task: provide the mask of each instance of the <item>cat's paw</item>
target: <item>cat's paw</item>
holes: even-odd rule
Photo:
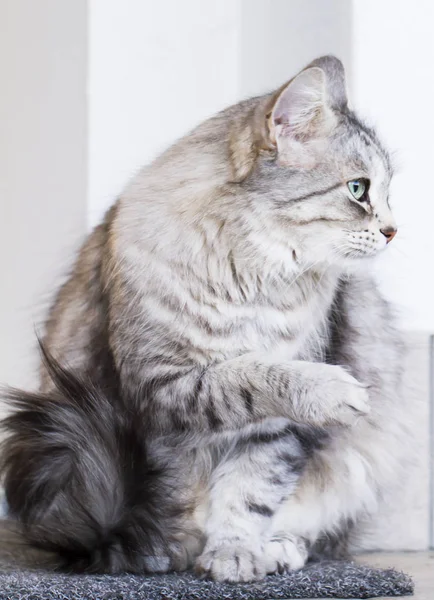
[[[308,553],[305,545],[302,540],[298,540],[290,536],[275,536],[264,547],[265,564],[267,574],[272,574],[277,573],[282,574],[287,572],[296,571],[304,566],[308,557]]]
[[[321,364],[317,364],[310,374],[309,382],[306,388],[305,397],[302,403],[301,410],[305,412],[306,421],[316,425],[331,425],[336,424],[353,425],[358,418],[370,412],[368,391],[365,387],[340,366]]]
[[[198,575],[211,578],[216,581],[235,582],[246,582],[255,581],[263,578],[267,574],[263,557],[244,547],[230,544],[215,549],[207,550],[197,559],[195,570]]]

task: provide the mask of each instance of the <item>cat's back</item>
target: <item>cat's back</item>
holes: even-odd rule
[[[108,293],[104,272],[107,262],[110,258],[110,239],[117,208],[116,203],[107,213],[103,222],[90,233],[82,245],[70,273],[65,282],[60,288],[49,311],[45,326],[44,344],[47,350],[70,367],[82,370],[84,366],[92,369],[94,361],[101,358],[100,348],[106,344]],[[46,372],[44,365],[41,366],[41,379],[42,389],[46,390],[52,383]]]

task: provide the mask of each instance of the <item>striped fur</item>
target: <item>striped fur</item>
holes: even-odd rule
[[[71,386],[82,394],[77,419],[82,419],[84,432],[89,418],[83,398],[113,420],[107,430],[116,431],[125,409],[136,436],[143,435],[143,461],[161,474],[161,489],[138,482],[139,506],[160,506],[155,546],[151,549],[144,516],[131,549],[124,541],[122,514],[109,524],[98,522],[98,514],[111,514],[107,482],[93,482],[95,474],[81,458],[73,432],[58,418],[59,437],[85,471],[80,476],[92,492],[92,527],[100,533],[86,538],[86,546],[56,547],[66,557],[74,555],[75,565],[112,571],[182,569],[195,564],[197,571],[219,580],[244,581],[260,578],[266,573],[298,568],[334,539],[341,554],[349,522],[354,532],[360,519],[376,509],[383,490],[393,484],[406,451],[406,408],[400,394],[400,366],[403,348],[388,307],[370,277],[370,259],[387,246],[381,229],[395,226],[387,198],[392,170],[388,156],[378,139],[347,107],[343,67],[337,59],[323,56],[273,94],[244,101],[211,118],[174,145],[138,174],[83,246],[69,281],[60,290],[47,322],[44,345],[68,374],[68,388],[59,387],[55,368],[42,369],[41,395],[34,399],[21,395],[18,412],[5,423],[10,435],[5,452],[6,492],[31,541],[48,547],[53,526],[41,516],[41,487],[19,487],[11,473],[17,469],[32,482],[47,474],[48,453],[40,452],[28,465],[25,460],[34,445],[50,443],[45,430],[33,438],[25,433],[34,401],[40,411],[46,396],[48,416],[71,403]],[[113,454],[108,452],[106,436],[94,436],[93,456],[100,473],[110,466],[113,488],[126,489]],[[346,182],[361,178],[370,179],[369,196],[360,202],[352,198]],[[83,509],[60,492],[58,519]],[[104,407],[115,394],[122,400],[111,414]],[[131,472],[147,479],[147,470],[139,469]],[[90,381],[89,391],[73,383]],[[82,561],[77,560],[77,548],[84,547]]]

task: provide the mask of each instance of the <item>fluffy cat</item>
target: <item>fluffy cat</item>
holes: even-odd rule
[[[8,435],[3,448],[3,473],[9,506],[31,544],[56,552],[67,568],[103,572],[155,572],[195,567],[197,572],[221,581],[251,581],[270,573],[296,569],[316,554],[343,555],[349,530],[376,508],[383,492],[395,481],[407,444],[405,399],[401,397],[402,341],[393,324],[391,312],[372,279],[370,259],[383,250],[397,232],[387,196],[392,173],[389,157],[373,130],[364,125],[347,106],[344,70],[339,60],[328,55],[313,62],[277,92],[241,102],[200,125],[139,173],[83,245],[69,280],[61,289],[48,318],[43,345],[42,385],[38,393],[11,390],[7,395],[17,410],[3,423]]]

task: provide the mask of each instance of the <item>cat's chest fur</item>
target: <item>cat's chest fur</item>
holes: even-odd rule
[[[213,360],[226,359],[250,352],[268,352],[287,360],[300,358],[307,359],[317,359],[321,353],[327,330],[327,320],[336,289],[337,279],[335,274],[326,272],[321,274],[308,272],[284,285],[272,282],[265,284],[247,301],[234,301],[223,297],[213,300],[214,319],[210,319],[209,335],[207,347],[208,359]],[[207,319],[208,306],[204,305],[203,317]],[[225,331],[225,336],[218,335],[218,331]],[[218,320],[219,327],[212,327]]]

